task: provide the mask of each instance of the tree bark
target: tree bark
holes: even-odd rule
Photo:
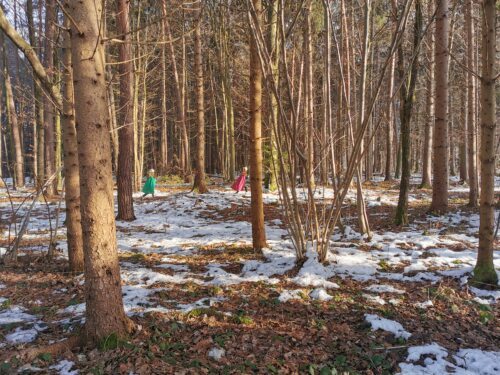
[[[262,140],[261,135],[262,123],[261,119],[262,115],[262,74],[255,36],[252,32],[250,39],[250,174],[251,196],[251,208],[252,230],[253,246],[254,250],[259,251],[266,247],[266,241],[263,200],[262,195]],[[256,13],[256,21],[260,25],[262,22],[262,0],[251,0]]]
[[[306,125],[307,151],[307,165],[306,167],[307,177],[313,187],[315,183],[314,162],[315,152],[314,137],[315,133],[314,124],[314,93],[313,70],[312,32],[311,7],[311,3],[309,3],[308,7],[305,8],[304,13],[305,18],[304,39],[304,65],[305,73],[304,75],[305,83],[304,87],[305,91],[305,110],[304,112]]]
[[[72,56],[74,72],[74,89],[80,177],[81,213],[84,249],[86,318],[85,335],[89,343],[97,343],[112,334],[124,336],[132,329],[132,323],[124,313],[116,239],[116,231],[114,215],[113,188],[111,163],[110,124],[106,98],[105,61],[100,24],[102,17],[102,3],[91,0],[70,1],[66,8],[78,26],[78,31],[73,23],[71,27]]]
[[[204,89],[203,61],[202,48],[201,32],[202,14],[200,9],[194,36],[195,44],[195,61],[196,83],[197,124],[197,158],[196,162],[197,168],[194,183],[194,188],[201,194],[208,192],[205,177],[205,120]]]
[[[414,61],[410,61],[411,66],[409,78],[404,76],[404,54],[402,44],[398,49],[398,56],[399,62],[398,66],[399,74],[402,84],[400,95],[401,142],[402,146],[401,154],[402,160],[402,172],[398,204],[395,220],[396,225],[408,225],[408,194],[410,186],[411,168],[410,158],[411,150],[411,121],[415,90],[417,85],[419,65],[418,60],[422,26],[422,16],[420,0],[416,0],[415,7],[415,18],[413,46],[411,55]]]
[[[55,110],[50,98],[44,97],[44,142],[45,164],[45,178],[52,176],[55,172]],[[56,15],[55,0],[46,0],[45,36],[45,41],[44,60],[45,66],[49,80],[53,81],[54,71],[54,57],[55,29]],[[53,183],[48,186],[46,191],[48,195],[52,195],[57,194],[57,179],[54,179]]]
[[[474,25],[472,16],[473,6],[472,2],[468,0],[466,7],[465,14],[466,18],[465,22],[467,37],[467,80],[468,84],[467,91],[467,142],[468,164],[469,190],[469,207],[478,207],[479,188],[478,183],[477,150],[477,130],[476,118],[477,114],[476,105],[476,78],[472,72],[477,68],[474,59],[474,52],[475,46],[474,39]]]
[[[10,74],[8,68],[8,64],[7,59],[5,59],[4,74],[5,86],[5,90],[7,109],[8,120],[11,132],[12,146],[14,153],[13,157],[14,183],[15,189],[24,187],[24,167],[23,150],[21,140],[21,130],[19,126],[15,103],[13,93]],[[3,47],[5,54],[6,52],[5,43]]]
[[[39,87],[40,83],[36,76],[34,76],[33,95],[34,93],[34,112],[35,116],[34,129],[34,147],[33,151],[34,163],[34,172],[37,183],[40,187],[44,180],[44,163],[43,119],[42,93]],[[35,32],[33,14],[34,13],[33,6],[33,0],[27,0],[26,5],[26,14],[28,25],[28,32],[30,45],[34,48],[38,48]]]
[[[83,243],[81,222],[80,205],[80,184],[79,171],[78,150],[74,109],[74,99],[73,78],[71,48],[71,43],[69,33],[65,33],[63,53],[63,78],[64,82],[63,95],[62,134],[64,145],[64,172],[66,215],[67,238],[69,265],[71,271],[80,272],[84,269]],[[69,21],[66,17],[65,22],[65,27],[69,29],[70,25]]]
[[[435,36],[435,97],[436,101],[435,116],[435,126],[433,148],[434,153],[433,162],[433,188],[432,201],[430,210],[440,214],[446,212],[448,208],[449,144],[448,135],[448,93],[449,89],[448,68],[448,56],[449,52],[448,47],[449,40],[448,39],[449,19],[448,0],[436,0],[437,6]]]
[[[118,134],[119,149],[118,156],[117,186],[118,194],[118,220],[129,221],[135,220],[133,201],[133,186],[132,175],[134,159],[134,138],[133,115],[133,95],[132,91],[133,75],[130,28],[129,21],[129,14],[130,0],[117,0],[117,29],[122,41],[119,46],[119,53],[120,99],[120,118]]]
[[[427,64],[428,70],[426,82],[427,90],[426,104],[425,125],[424,131],[423,154],[422,177],[420,188],[430,188],[432,179],[432,144],[434,124],[434,91],[435,69],[435,43],[434,34],[432,31],[428,33],[428,49],[427,53],[428,59]],[[431,18],[434,12],[433,9],[433,2],[429,0],[427,12],[429,19]]]
[[[477,261],[474,271],[473,283],[481,287],[490,286],[496,287],[498,280],[497,274],[493,263],[495,211],[495,194],[494,190],[495,182],[496,140],[496,94],[495,90],[496,60],[496,7],[495,0],[484,0],[482,4],[482,41],[481,45],[482,63],[482,72],[480,92],[481,110],[481,179],[480,212],[479,244]]]

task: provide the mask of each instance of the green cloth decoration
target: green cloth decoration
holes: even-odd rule
[[[146,194],[154,194],[156,182],[156,180],[155,178],[150,176],[147,180],[143,187],[142,192]]]

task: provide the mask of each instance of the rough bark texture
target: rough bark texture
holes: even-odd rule
[[[262,123],[261,119],[262,115],[262,75],[256,41],[252,35],[250,42],[250,174],[251,196],[251,211],[252,227],[253,249],[259,251],[266,246],[266,242],[263,201],[262,192],[262,175],[263,171],[262,166],[262,144],[261,131]],[[256,12],[257,22],[261,23],[262,17],[262,4],[261,0],[252,0]]]
[[[465,23],[467,35],[467,69],[468,67],[467,78],[468,85],[467,92],[467,144],[468,162],[469,192],[469,206],[474,207],[478,207],[478,199],[479,193],[478,182],[477,151],[476,98],[476,78],[472,73],[476,68],[474,61],[474,53],[475,45],[473,41],[474,31],[474,25],[472,17],[472,2],[468,0],[466,7],[466,23]]]
[[[448,207],[449,150],[448,131],[448,90],[449,86],[448,71],[448,39],[449,19],[448,0],[436,0],[437,9],[435,35],[435,94],[436,104],[435,111],[435,126],[433,148],[434,153],[433,162],[433,190],[431,207],[431,211],[438,213],[443,213],[447,211]]]
[[[410,187],[411,167],[410,159],[411,135],[411,121],[414,99],[414,95],[417,83],[419,66],[418,58],[419,54],[419,45],[421,36],[422,22],[421,3],[417,0],[415,4],[415,18],[414,35],[412,55],[414,59],[410,62],[411,66],[409,78],[404,76],[404,58],[403,47],[399,45],[398,52],[398,57],[399,61],[398,68],[400,78],[403,82],[400,94],[401,98],[400,105],[401,134],[402,152],[401,150],[402,160],[402,172],[399,197],[395,220],[396,225],[408,225],[408,192]]]
[[[44,142],[45,164],[45,178],[47,179],[55,173],[55,109],[50,99],[46,97],[44,99]],[[44,64],[50,81],[53,79],[54,69],[54,48],[56,12],[55,7],[55,0],[46,0],[46,7],[45,30],[45,37]],[[57,179],[54,179],[54,182],[47,187],[47,194],[52,195],[57,194]]]
[[[63,78],[64,82],[63,97],[62,130],[62,134],[64,145],[64,172],[66,215],[67,238],[69,265],[71,271],[78,272],[82,272],[84,267],[83,246],[80,207],[80,187],[78,154],[74,110],[74,101],[73,78],[71,55],[71,42],[69,37],[69,33],[65,33],[65,43],[63,53]],[[69,22],[66,18],[65,24],[68,29],[70,25]]]
[[[421,181],[420,188],[430,188],[432,179],[432,144],[435,117],[434,119],[434,91],[435,69],[435,43],[434,34],[430,29],[427,36],[428,49],[427,56],[428,56],[427,65],[428,70],[426,83],[427,89],[425,124],[424,132],[423,153],[422,179]],[[434,12],[433,1],[428,2],[427,14],[430,19]]]
[[[200,193],[204,193],[208,192],[205,179],[205,139],[204,88],[203,61],[201,35],[201,10],[200,12],[200,16],[195,29],[195,60],[196,82],[196,93],[197,115],[197,146],[196,173],[194,183],[194,188]]]
[[[72,54],[74,73],[74,89],[80,177],[81,205],[81,214],[84,245],[86,316],[85,331],[87,342],[96,343],[114,333],[121,337],[130,331],[132,324],[124,313],[116,240],[116,231],[114,214],[112,172],[111,163],[110,126],[106,95],[104,46],[101,41],[99,22],[102,18],[102,3],[91,0],[82,0],[77,2],[71,2],[67,8],[80,29],[81,34],[72,23],[71,30]]]
[[[119,46],[119,58],[120,94],[120,117],[118,135],[119,146],[117,179],[118,199],[118,212],[117,219],[127,221],[135,220],[132,192],[133,194],[133,185],[132,176],[134,157],[134,139],[133,116],[133,94],[132,90],[133,76],[133,71],[131,47],[131,39],[129,21],[129,12],[130,0],[117,0],[117,20],[118,32],[123,42]]]
[[[496,96],[495,92],[496,58],[496,17],[495,0],[484,0],[482,7],[482,43],[481,47],[482,61],[482,74],[480,92],[481,110],[480,114],[481,126],[481,179],[480,212],[479,244],[477,261],[474,271],[473,282],[481,287],[490,286],[497,286],[498,279],[493,262],[493,252],[495,215],[494,214],[495,196],[494,187],[496,151]]]

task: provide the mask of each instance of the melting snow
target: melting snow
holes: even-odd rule
[[[405,330],[401,324],[392,320],[386,319],[373,314],[365,314],[366,321],[370,323],[373,331],[380,330],[378,329],[385,331],[393,333],[397,338],[401,337],[407,339],[412,335]]]

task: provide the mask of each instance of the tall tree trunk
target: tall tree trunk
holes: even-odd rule
[[[63,53],[63,78],[64,82],[63,95],[62,132],[64,147],[64,172],[66,215],[67,238],[69,265],[71,271],[80,272],[84,269],[83,243],[80,208],[80,184],[79,171],[78,150],[74,110],[74,99],[73,78],[71,48],[71,42],[69,33],[65,33]],[[70,23],[66,17],[65,22],[65,27],[69,29]]]
[[[448,133],[448,93],[449,89],[448,68],[449,40],[448,39],[449,19],[448,0],[436,0],[437,7],[435,35],[435,97],[436,101],[435,116],[435,126],[433,148],[434,152],[433,161],[433,188],[432,201],[430,209],[436,213],[443,213],[447,211],[448,207],[449,146]]]
[[[365,0],[364,28],[363,47],[363,52],[361,74],[359,88],[360,92],[359,111],[359,121],[356,127],[360,128],[365,120],[366,91],[367,69],[370,45],[369,40],[370,35],[371,5],[371,0]],[[362,182],[361,180],[362,160],[360,156],[358,168],[357,169],[357,205],[359,232],[362,234],[368,234],[369,238],[371,236],[365,202],[363,195]],[[362,142],[360,154],[362,154],[364,146]]]
[[[86,316],[85,335],[88,342],[97,343],[112,334],[124,337],[132,328],[132,324],[125,314],[123,305],[117,249],[114,213],[112,170],[111,165],[110,124],[106,98],[105,60],[100,23],[102,19],[102,3],[91,0],[69,1],[67,8],[78,27],[72,24],[71,29],[72,55],[74,74],[75,109],[76,117],[80,177],[81,211],[84,251]]]
[[[312,28],[311,4],[310,2],[304,11],[305,20],[304,37],[304,51],[305,87],[305,112],[304,110],[307,133],[307,168],[306,166],[307,177],[310,181],[313,187],[315,183],[314,162],[315,153],[314,152],[315,146],[314,137],[315,133],[314,126],[314,90],[313,73]]]
[[[34,164],[33,168],[37,183],[39,186],[43,181],[43,177],[44,173],[43,168],[43,143],[39,143],[40,133],[43,133],[43,107],[41,106],[42,98],[42,93],[40,89],[38,79],[34,77],[33,91],[34,97],[34,113],[35,119],[33,129],[34,138],[33,140],[34,144],[33,151],[33,160]],[[38,48],[35,32],[33,14],[34,11],[33,6],[33,0],[27,0],[26,5],[26,14],[28,25],[28,32],[30,45],[34,48]],[[40,161],[40,151],[42,156]]]
[[[205,122],[204,87],[203,62],[201,33],[202,13],[200,8],[199,14],[199,18],[196,25],[194,38],[195,44],[195,61],[196,83],[197,124],[197,157],[196,162],[197,168],[194,183],[194,187],[201,194],[208,192],[205,177]]]
[[[15,103],[13,93],[10,74],[8,68],[8,61],[5,61],[4,71],[5,89],[6,104],[7,108],[8,120],[10,126],[12,147],[14,153],[13,157],[14,183],[15,189],[24,187],[24,165],[23,152],[21,138],[21,130],[19,126]],[[4,53],[6,53],[6,47],[4,43]]]
[[[278,116],[278,104],[275,96],[271,94],[269,98],[270,107],[269,114],[270,132],[269,130],[270,138],[269,142],[270,154],[266,174],[268,174],[269,178],[268,184],[271,191],[275,191],[278,187],[277,183],[279,174],[279,166],[276,131],[278,126],[279,117]],[[279,51],[280,45],[279,36],[277,30],[278,23],[279,1],[277,0],[272,0],[268,10],[269,33],[268,48],[272,57],[272,71],[275,83],[279,81],[279,59],[280,55]]]
[[[411,135],[411,121],[415,90],[417,85],[419,65],[418,60],[422,26],[422,16],[420,0],[416,0],[415,7],[415,19],[412,55],[410,74],[408,78],[404,76],[404,54],[402,44],[398,48],[398,66],[399,76],[402,82],[400,107],[402,155],[402,172],[398,204],[395,220],[396,225],[408,225],[408,193],[410,185],[411,169],[410,157]]]
[[[167,172],[169,162],[168,145],[168,127],[167,104],[167,69],[166,44],[164,43],[161,47],[161,69],[162,73],[161,84],[161,142],[160,152],[161,156],[160,162],[162,167],[161,170],[165,175]],[[167,15],[167,5],[166,0],[162,0],[161,4],[162,20],[161,26],[163,35],[166,35],[165,19]]]
[[[476,78],[473,73],[476,69],[474,54],[475,43],[474,42],[474,23],[472,15],[473,7],[472,1],[468,1],[466,5],[466,18],[465,23],[467,35],[467,69],[468,67],[467,78],[468,85],[467,92],[467,143],[468,163],[469,187],[469,207],[478,207],[479,188],[478,183],[477,152],[477,130],[476,118],[477,114],[476,107]]]
[[[481,104],[481,179],[480,212],[479,244],[477,261],[474,271],[473,283],[481,287],[490,286],[497,287],[498,277],[493,263],[495,211],[495,195],[494,188],[495,184],[496,140],[496,94],[495,89],[496,63],[496,0],[484,0],[482,4],[482,41],[481,45],[482,65],[480,94]]]
[[[55,173],[55,109],[50,99],[50,98],[45,97],[44,102],[44,140],[45,166],[45,178],[48,179]],[[55,0],[46,0],[45,36],[45,44],[44,57],[45,67],[49,77],[53,81],[54,71],[54,55],[55,33],[56,11]],[[54,179],[53,183],[47,187],[47,194],[52,195],[57,194],[57,179]]]
[[[392,159],[393,151],[393,144],[394,110],[394,105],[392,102],[392,98],[394,94],[395,68],[396,56],[391,57],[391,63],[390,67],[388,85],[388,97],[389,103],[388,116],[386,130],[386,152],[385,175],[385,181],[389,181],[392,180],[393,158]]]
[[[467,89],[460,91],[460,120],[461,126],[459,140],[459,160],[460,182],[468,182],[468,175],[467,152],[467,133],[468,135],[467,126]]]
[[[262,165],[262,140],[261,135],[262,123],[261,119],[262,115],[262,74],[255,36],[252,32],[250,39],[250,174],[251,196],[251,208],[252,230],[253,246],[254,250],[261,251],[266,245],[266,240],[262,191],[262,174],[263,170]],[[256,22],[260,25],[262,22],[262,0],[252,0],[256,15]]]
[[[133,185],[132,176],[134,157],[134,138],[133,115],[133,95],[132,91],[133,75],[130,28],[129,21],[129,14],[130,0],[117,0],[117,25],[118,33],[122,41],[119,46],[119,51],[120,99],[120,118],[118,134],[119,144],[117,181],[118,197],[118,212],[117,219],[127,221],[135,220],[133,201]]]
[[[434,100],[435,60],[435,43],[434,34],[431,30],[427,35],[428,49],[427,53],[428,59],[427,64],[428,72],[426,82],[427,89],[425,123],[423,149],[423,155],[422,178],[420,188],[430,188],[432,178],[431,174],[432,166],[432,144],[434,124]],[[430,19],[434,12],[433,1],[429,1],[427,10],[428,18]]]
[[[329,165],[333,166],[333,171],[335,171],[334,148],[333,144],[334,140],[332,118],[331,78],[331,24],[329,4],[325,1],[323,10],[324,16],[324,52],[325,56],[324,61],[324,96],[323,100],[324,104],[323,124],[322,131],[323,145],[321,159],[322,185],[328,185]],[[335,177],[332,172],[332,181]],[[330,163],[329,162],[330,157],[332,159]]]

